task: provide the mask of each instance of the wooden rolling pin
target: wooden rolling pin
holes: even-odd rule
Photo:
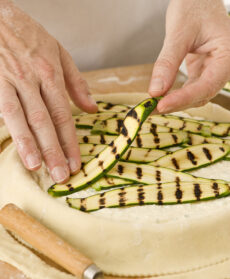
[[[99,268],[89,259],[81,253],[75,249],[66,242],[36,220],[24,212],[14,204],[8,204],[0,210],[0,223],[8,230],[16,234],[22,239],[28,243],[34,248],[61,266],[74,275],[78,278],[89,279],[96,279],[103,278],[103,274]]]

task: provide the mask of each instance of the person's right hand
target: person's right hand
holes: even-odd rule
[[[72,118],[67,95],[67,91],[75,104],[87,112],[97,112],[97,107],[95,102],[91,97],[86,83],[81,77],[79,72],[67,51],[35,21],[19,9],[10,1],[0,1],[0,110],[22,160],[26,168],[33,170],[39,169],[43,158],[50,173],[55,182],[63,182],[67,180],[70,174],[77,172],[80,168],[80,154],[76,136],[76,132]]]

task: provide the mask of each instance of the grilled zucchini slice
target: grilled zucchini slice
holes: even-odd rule
[[[107,176],[111,177],[115,177],[130,180],[140,184],[147,184],[162,183],[180,181],[195,181],[199,180],[204,181],[208,180],[204,178],[198,178],[190,174],[177,171],[168,168],[158,167],[152,165],[146,164],[139,164],[127,162],[123,162],[119,161],[107,174]]]
[[[206,166],[218,161],[227,156],[230,150],[230,146],[222,144],[202,144],[200,145],[190,146],[176,151],[172,153],[160,158],[154,162],[149,164],[152,165],[173,169],[179,171],[187,171],[192,170]]]
[[[161,157],[166,155],[171,152],[168,152],[164,150],[157,149],[145,148],[129,147],[129,148],[124,154],[121,159],[123,160],[135,162],[141,162],[146,163],[154,161]],[[85,160],[84,157],[90,157],[97,154],[106,148],[106,145],[98,144],[99,145],[91,144],[80,144],[80,152],[83,160]]]
[[[152,134],[144,134],[140,135],[138,134],[131,145],[131,146],[135,147],[144,148],[156,148],[158,149],[186,143],[188,139],[188,135],[186,132],[178,131],[180,132],[170,133],[159,133],[154,135]],[[115,140],[116,136],[112,135],[105,135],[101,134],[101,135],[78,136],[78,141],[81,143],[103,144],[108,144],[112,141]]]
[[[66,200],[70,207],[87,212],[98,210],[104,208],[125,207],[123,206],[143,205],[153,204],[160,205],[169,204],[188,203],[209,200],[224,197],[229,195],[229,186],[228,184],[213,182],[205,182],[200,183],[194,182],[179,182],[181,183],[171,182],[171,183],[147,185],[142,185],[118,188],[109,191],[84,198],[68,198]]]
[[[136,136],[142,124],[152,111],[153,111],[157,104],[157,100],[153,98],[149,98],[139,104],[128,112],[126,117],[123,123],[123,127],[119,136],[113,141],[101,152],[91,160],[83,166],[79,173],[71,177],[67,183],[61,184],[54,184],[48,189],[48,193],[53,196],[62,196],[67,195],[85,188],[91,184],[95,182],[107,173],[116,163],[129,147]]]
[[[113,135],[120,134],[122,127],[123,123],[123,119],[121,118],[113,118],[109,119],[100,121],[96,121],[96,122],[91,132],[93,134],[109,134]],[[139,134],[144,134],[149,133],[156,134],[160,132],[171,132],[174,130],[173,129],[166,127],[157,125],[153,123],[147,122],[145,122],[142,126],[139,132]]]
[[[111,135],[105,135],[101,134],[99,135],[79,135],[78,137],[78,141],[79,143],[94,144],[104,144],[108,145],[110,142],[115,140],[117,136]]]
[[[101,121],[104,120],[111,118],[121,117],[122,116],[124,120],[126,113],[104,112],[106,113],[101,112],[103,113],[87,114],[82,114],[74,116],[73,117],[74,122],[76,127],[79,128],[88,129],[92,129],[96,122],[99,120]]]
[[[148,118],[148,121],[150,121],[158,125],[166,126],[167,127],[178,130],[190,132],[192,133],[206,135],[206,136],[211,134],[210,127],[197,121],[191,121],[190,119],[176,116],[172,115],[153,115]]]
[[[131,107],[127,105],[113,104],[109,102],[108,103],[101,101],[97,101],[98,109],[99,114],[101,112],[125,112],[127,113],[131,108]]]
[[[187,144],[190,145],[196,145],[206,143],[214,143],[225,144],[230,145],[230,139],[227,139],[215,137],[204,137],[200,135],[190,134],[188,134],[188,139]]]
[[[230,123],[226,122],[215,122],[211,121],[201,120],[199,122],[207,126],[209,126],[211,131],[212,135],[223,137],[230,136]]]

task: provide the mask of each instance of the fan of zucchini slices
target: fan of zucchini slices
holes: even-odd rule
[[[135,205],[157,204],[158,205],[196,202],[224,197],[230,194],[230,182],[218,179],[209,179],[195,176],[189,173],[193,169],[203,168],[220,160],[230,160],[230,139],[226,138],[230,135],[230,123],[221,123],[169,115],[151,115],[157,104],[157,99],[151,98],[145,100],[132,108],[126,105],[120,105],[102,102],[98,102],[98,114],[82,114],[73,116],[76,128],[81,129],[82,133],[78,136],[82,161],[82,167],[79,173],[71,177],[66,184],[54,184],[48,189],[48,193],[54,197],[67,196],[66,201],[70,207],[87,212],[98,210],[104,208],[121,207]],[[99,192],[93,195],[82,198],[71,197],[73,193],[90,187]]]

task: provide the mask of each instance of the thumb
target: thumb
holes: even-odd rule
[[[172,42],[172,37],[170,40],[166,38],[164,44],[160,53],[154,65],[149,87],[148,91],[151,96],[155,97],[163,95],[171,88],[175,80],[179,67],[187,53],[187,48],[186,50],[185,44],[181,43]]]

